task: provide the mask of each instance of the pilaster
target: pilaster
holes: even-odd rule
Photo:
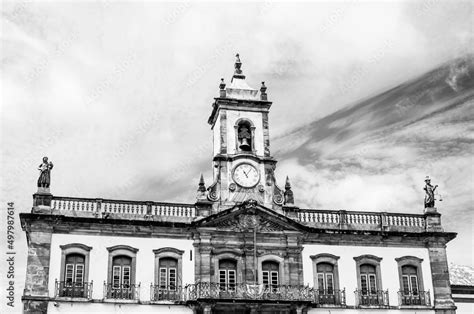
[[[433,284],[434,304],[435,312],[438,314],[454,314],[456,309],[455,303],[452,298],[447,258],[445,243],[430,243],[428,249]]]
[[[49,224],[42,222],[35,222],[29,226],[27,231],[28,249],[27,265],[25,281],[24,296],[23,302],[24,304],[24,313],[46,313],[49,294],[48,288],[49,284],[49,276],[50,258],[52,234],[52,228]]]

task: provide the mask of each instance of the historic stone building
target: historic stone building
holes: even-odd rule
[[[282,189],[276,183],[274,173],[277,162],[271,155],[269,133],[269,111],[273,102],[268,101],[264,82],[259,91],[248,86],[237,55],[234,74],[228,86],[222,81],[208,121],[213,132],[213,157],[214,181],[207,189],[201,177],[198,187],[196,203],[188,204],[53,196],[49,190],[49,173],[53,165],[46,159],[40,168],[41,174],[31,213],[21,214],[21,222],[28,241],[28,263],[23,300],[25,313],[113,313],[117,312],[196,313],[364,313],[369,309],[375,313],[454,313],[456,308],[451,295],[446,252],[446,245],[457,234],[443,231],[440,215],[434,207],[427,207],[423,214],[414,214],[307,209],[296,206],[289,180]]]

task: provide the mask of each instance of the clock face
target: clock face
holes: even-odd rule
[[[236,183],[241,186],[247,188],[255,186],[259,181],[260,178],[258,170],[253,166],[247,163],[242,163],[235,168],[233,174],[233,178]]]

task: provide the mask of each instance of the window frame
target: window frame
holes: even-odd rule
[[[60,270],[59,281],[65,281],[66,263],[66,256],[73,254],[79,254],[84,256],[84,263],[82,280],[82,284],[89,283],[89,270],[90,252],[92,249],[92,247],[79,243],[71,243],[69,244],[59,246],[61,250],[61,261]],[[73,275],[75,273],[73,269]]]
[[[259,284],[263,284],[263,263],[268,262],[273,262],[278,264],[278,285],[288,285],[287,281],[288,281],[285,275],[284,268],[284,258],[273,254],[271,255],[267,255],[260,257],[259,256],[257,261],[258,265],[258,282]],[[269,279],[271,283],[271,274],[269,274]]]
[[[234,125],[235,143],[235,151],[238,153],[246,152],[247,151],[242,151],[239,147],[238,133],[239,125],[242,123],[248,123],[249,127],[250,127],[249,131],[251,134],[251,150],[247,152],[250,153],[254,153],[256,152],[255,145],[255,132],[256,128],[253,122],[253,121],[248,118],[241,118],[237,119]]]
[[[155,255],[154,274],[154,285],[158,287],[159,290],[164,291],[177,291],[178,287],[182,287],[182,267],[184,250],[180,250],[172,247],[162,247],[164,248],[154,249],[153,251]],[[161,289],[161,269],[164,269],[164,267],[160,267],[160,260],[165,258],[171,258],[176,260],[177,264],[176,268],[172,267],[166,268],[166,289]],[[175,285],[174,290],[169,289],[170,287],[170,278],[168,270],[173,268],[175,269]]]
[[[403,295],[409,295],[413,292],[411,279],[412,275],[408,275],[408,280],[409,294],[405,294],[405,290],[403,284],[403,276],[404,276],[402,268],[405,266],[411,266],[416,268],[416,274],[417,278],[418,290],[416,295],[420,295],[420,292],[425,292],[424,287],[424,283],[422,269],[422,265],[423,259],[413,256],[402,256],[404,257],[395,258],[396,263],[397,261],[399,277],[400,289]],[[414,295],[416,294],[411,294]]]
[[[236,263],[236,269],[235,280],[237,285],[243,282],[244,271],[243,268],[243,260],[242,253],[240,250],[229,248],[223,249],[213,249],[211,257],[212,258],[211,267],[211,273],[213,273],[210,278],[214,282],[220,284],[220,279],[219,264],[221,260],[234,260]]]
[[[314,287],[319,289],[319,285],[318,276],[320,274],[330,274],[326,272],[322,273],[318,273],[317,268],[318,264],[323,263],[331,264],[333,267],[332,275],[333,283],[333,291],[332,295],[336,293],[336,291],[340,291],[339,278],[338,259],[339,261],[340,257],[332,254],[326,253],[319,254],[310,256],[312,260],[313,268],[313,273]],[[326,285],[327,279],[325,275],[323,280]],[[325,287],[325,291],[327,291],[326,286]]]
[[[122,256],[126,256],[131,258],[130,270],[129,274],[130,280],[129,284],[132,286],[136,284],[136,256],[139,249],[126,245],[115,245],[117,246],[108,247],[107,249],[109,253],[108,260],[107,283],[114,287],[114,268],[113,261],[115,257]],[[122,278],[124,274],[120,274],[120,278]],[[119,285],[123,284],[119,281]]]
[[[372,255],[366,254],[360,256],[354,257],[356,264],[356,268],[358,289],[362,295],[363,291],[362,286],[362,281],[361,266],[365,264],[374,266],[375,270],[375,274],[368,274],[367,279],[367,295],[373,295],[368,293],[371,292],[371,286],[370,279],[371,277],[375,279],[375,294],[378,291],[383,291],[383,286],[381,274],[381,270],[380,263],[383,258]]]

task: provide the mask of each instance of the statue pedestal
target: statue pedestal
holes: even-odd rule
[[[425,230],[431,232],[444,232],[444,231],[441,225],[441,215],[437,210],[435,207],[426,207],[424,211],[425,221],[426,227],[425,225]]]
[[[424,210],[424,214],[434,213],[438,213],[437,210],[437,208],[435,207],[425,207]]]
[[[53,195],[50,193],[50,189],[49,188],[39,187],[37,193],[33,194],[33,207],[32,212],[35,213],[44,213],[45,211],[50,212],[51,208],[51,204]]]

